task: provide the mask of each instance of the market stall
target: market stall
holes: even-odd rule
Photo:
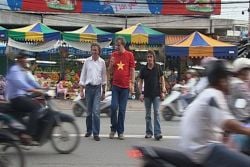
[[[52,89],[56,89],[56,84],[59,79],[60,71],[58,71],[58,67],[60,63],[58,61],[51,63],[50,59],[47,59],[47,62],[43,60],[41,53],[51,51],[49,50],[54,50],[61,46],[61,41],[60,43],[61,36],[61,32],[53,29],[41,23],[36,23],[31,25],[20,28],[12,29],[8,30],[8,37],[9,37],[7,45],[8,53],[13,51],[14,52],[18,50],[24,50],[28,52],[33,59],[30,62],[32,71],[35,75],[38,81],[43,87],[47,87]],[[9,54],[10,59],[12,54]]]
[[[150,49],[155,51],[157,55],[158,59],[158,61],[165,61],[163,53],[164,49],[163,48],[165,44],[165,34],[145,26],[140,23],[115,33],[116,38],[120,36],[124,38],[125,38],[126,41],[128,45],[129,50],[133,51],[135,55],[135,59],[136,59],[138,63],[142,61],[146,61],[145,57],[146,51]]]
[[[237,57],[237,53],[238,51],[237,46],[227,43],[222,42],[211,38],[207,36],[196,31],[180,41],[175,44],[166,46],[165,49],[165,54],[167,58],[171,58],[177,60],[178,64],[177,68],[180,75],[179,76],[179,80],[182,74],[184,73],[189,65],[199,65],[202,58],[207,57],[213,57],[229,59]]]
[[[237,56],[237,46],[227,43],[216,40],[198,32],[194,32],[183,40],[173,45],[166,46],[165,51],[166,56],[177,57],[202,58],[205,57],[230,58],[238,57]]]

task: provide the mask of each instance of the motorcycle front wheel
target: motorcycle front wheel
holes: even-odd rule
[[[80,140],[80,132],[78,127],[75,122],[61,122],[60,125],[55,126],[52,131],[51,138],[52,145],[55,150],[59,153],[64,154],[68,154],[72,152],[76,149],[79,144]]]
[[[15,142],[11,141],[0,141],[0,167],[25,167],[25,160],[24,155],[22,151],[18,145]]]

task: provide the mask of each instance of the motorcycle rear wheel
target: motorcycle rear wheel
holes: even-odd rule
[[[0,141],[0,166],[3,167],[25,167],[25,160],[24,155],[21,149],[15,142],[11,141]]]
[[[51,142],[54,149],[59,153],[64,154],[68,154],[72,152],[76,149],[80,142],[80,132],[78,127],[75,122],[61,122],[61,124],[53,128],[51,136]],[[73,142],[71,144],[70,142],[73,138]]]
[[[74,104],[73,108],[73,112],[74,116],[78,117],[82,117],[84,112],[83,108],[78,104]]]
[[[162,117],[163,117],[165,121],[171,121],[173,119],[174,115],[174,113],[170,107],[165,107],[162,111]]]

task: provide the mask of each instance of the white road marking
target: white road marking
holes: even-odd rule
[[[143,138],[146,136],[144,135],[128,135],[130,134],[126,135],[128,134],[124,135],[126,138]],[[163,136],[163,138],[168,139],[180,139],[180,136],[165,136],[167,135]],[[110,136],[107,134],[100,134],[99,137],[104,137],[108,138]],[[60,134],[54,134],[52,135],[56,137],[61,136]],[[77,135],[75,134],[69,134],[69,136],[73,137]],[[81,137],[83,137],[86,135],[84,134],[80,134]]]
[[[131,135],[127,134],[129,135],[125,134],[125,136],[124,134],[125,138],[143,138],[146,136],[144,135]],[[163,136],[163,138],[170,139],[180,139],[180,136]],[[99,137],[107,137],[108,139],[109,135],[105,134],[100,134]],[[86,134],[81,134],[81,137],[84,137],[85,135]]]

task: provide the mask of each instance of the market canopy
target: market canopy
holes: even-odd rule
[[[0,40],[6,40],[7,38],[7,29],[1,26],[0,27]]]
[[[113,34],[102,30],[97,28],[94,26],[90,24],[86,26],[81,28],[74,31],[70,31],[66,32],[63,33],[63,39],[66,41],[85,42],[102,42],[111,41],[113,37]]]
[[[18,41],[35,42],[46,42],[54,40],[58,40],[62,37],[61,36],[60,32],[49,27],[41,23],[36,23],[22,28],[12,29],[11,28],[8,32],[8,36],[13,39]]]
[[[185,56],[193,58],[210,57],[226,58],[229,57],[237,57],[237,53],[238,51],[237,46],[222,42],[211,38],[205,35],[198,32],[194,32],[183,40],[173,45],[166,46],[165,51],[166,56],[175,57]]]
[[[121,31],[115,33],[116,39],[119,35],[120,36],[124,37],[127,43],[134,44],[143,44],[156,45],[160,45],[165,44],[165,34],[155,30],[147,27],[139,23],[135,25]]]

